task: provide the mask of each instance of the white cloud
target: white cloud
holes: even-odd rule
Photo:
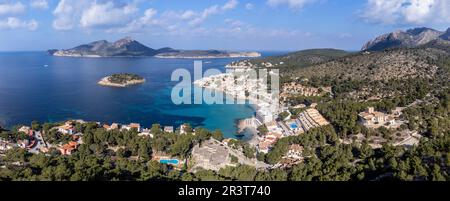
[[[0,15],[11,14],[16,14],[23,13],[25,10],[25,4],[24,6],[21,2],[20,2],[13,3],[0,3]]]
[[[46,0],[31,0],[31,2],[30,6],[33,8],[38,9],[45,10],[49,8],[48,1]]]
[[[129,22],[133,14],[135,14],[138,10],[136,6],[131,4],[121,7],[116,7],[112,1],[102,4],[96,2],[92,3],[90,7],[83,11],[80,21],[80,25],[85,28],[106,28],[122,26]]]
[[[450,0],[368,0],[366,5],[363,11],[360,11],[360,16],[368,22],[373,23],[397,25],[402,25],[406,24],[411,25],[417,25],[429,23],[438,23],[436,22],[446,23],[450,22]]]
[[[53,12],[55,18],[53,22],[53,28],[57,30],[71,30],[78,26],[85,29],[105,29],[107,30],[113,28],[124,27],[134,20],[132,19],[138,11],[138,9],[134,2],[127,4],[120,4],[115,1],[110,0],[106,1],[76,0],[61,0]]]
[[[111,29],[107,31],[111,32],[128,33],[141,31],[143,28],[152,26],[160,24],[159,20],[155,18],[158,12],[156,9],[150,8],[144,12],[144,16],[138,19],[134,20],[129,23],[124,27],[120,27],[116,29]]]
[[[192,27],[196,27],[200,25],[210,17],[214,15],[221,14],[228,11],[236,8],[239,2],[236,0],[230,0],[223,5],[213,5],[202,10],[198,11],[190,10],[192,9],[186,10],[176,11],[170,10],[163,12],[160,17],[156,20],[158,25],[168,30],[172,30],[176,27],[180,27],[186,24]]]
[[[181,15],[181,19],[187,20],[188,19],[193,19],[191,18],[195,17],[196,13],[195,12],[191,10],[188,10],[182,13],[184,14]]]
[[[4,20],[0,20],[0,30],[8,30],[23,29],[27,29],[33,31],[37,29],[38,28],[38,24],[36,20],[31,20],[27,21],[23,20],[13,17],[8,17],[8,18]]]
[[[306,4],[314,2],[316,0],[267,0],[267,4],[274,7],[282,5],[288,5],[290,8],[295,9],[299,9],[303,8]]]
[[[224,22],[232,27],[240,27],[244,25],[244,24],[243,22],[239,20],[229,19],[225,19],[225,20]]]
[[[53,12],[55,18],[53,22],[53,27],[58,30],[70,30],[78,26],[78,27],[89,30],[98,29],[102,29],[109,33],[140,33],[151,30],[149,33],[164,32],[190,32],[187,30],[201,30],[199,26],[211,16],[221,14],[236,8],[240,2],[236,0],[229,0],[225,3],[221,5],[213,5],[202,10],[177,10],[179,11],[169,10],[165,11],[160,14],[155,8],[148,8],[139,17],[137,5],[141,0],[135,0],[127,4],[111,0],[98,0],[93,2],[89,0],[60,0],[59,4]]]
[[[229,0],[227,3],[222,6],[214,5],[208,8],[204,9],[202,13],[195,13],[191,16],[196,16],[188,23],[192,26],[197,26],[202,23],[209,17],[213,15],[219,14],[232,9],[236,8],[239,2],[236,0]]]
[[[53,14],[55,18],[52,25],[54,29],[59,30],[69,30],[73,29],[76,24],[78,24],[79,18],[83,9],[84,9],[89,6],[89,1],[87,0],[60,0],[60,1],[57,6],[53,12]]]
[[[255,6],[251,3],[247,3],[245,7],[247,10],[252,10],[254,7]]]
[[[232,0],[228,1],[223,7],[222,5],[222,10],[230,10],[236,8],[236,6],[240,3],[236,0]]]

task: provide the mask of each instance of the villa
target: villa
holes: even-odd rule
[[[69,143],[64,145],[59,149],[62,155],[71,155],[73,151],[77,149],[78,147],[78,143],[73,141],[69,142]]]
[[[186,128],[187,130],[187,125],[183,124],[180,126],[180,134],[183,134],[181,135],[186,134],[187,134]]]
[[[164,132],[169,133],[174,133],[174,127],[172,126],[165,126],[164,128]]]
[[[27,126],[24,126],[20,127],[18,131],[21,132],[26,133],[30,133],[28,132],[32,129],[31,128]]]
[[[121,128],[121,130],[127,130],[129,131],[133,129],[136,129],[136,131],[141,132],[141,128],[140,124],[136,123],[132,123],[128,125],[123,125]]]
[[[141,127],[140,124],[136,123],[132,123],[128,126],[132,129],[136,129],[139,133],[141,131]]]
[[[260,138],[258,143],[257,146],[258,152],[267,153],[268,153],[273,146],[277,141],[283,137],[282,134],[274,133],[268,133],[268,134]]]
[[[289,146],[289,149],[285,157],[285,158],[302,159],[303,157],[302,158],[302,153],[304,148],[298,144],[293,144]]]
[[[396,124],[395,115],[391,115],[376,111],[375,111],[374,107],[369,107],[366,111],[359,113],[360,120],[361,124],[369,128],[376,128],[387,125],[392,125]],[[398,115],[398,110],[397,113]]]
[[[137,135],[142,137],[143,136],[149,136],[151,138],[155,137],[153,136],[155,135],[151,134],[150,129],[144,129]]]
[[[103,125],[103,129],[104,128],[108,131],[118,129],[120,128],[120,125],[118,123],[114,123],[112,124],[110,125],[112,126],[106,125],[108,124]]]
[[[67,134],[72,135],[76,133],[76,131],[72,122],[68,121],[64,123],[64,125],[56,127],[57,131],[63,134]]]
[[[13,148],[13,144],[9,143],[9,142],[2,140],[0,140],[0,151],[5,151]]]

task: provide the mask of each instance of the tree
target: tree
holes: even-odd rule
[[[153,124],[151,128],[151,133],[155,135],[161,134],[162,132],[160,124]]]
[[[243,148],[243,152],[246,157],[249,158],[255,158],[256,150],[253,146],[252,148],[247,142],[246,144],[244,144]]]
[[[284,120],[290,115],[289,112],[285,111],[279,114],[279,118],[282,120]]]
[[[433,167],[432,174],[432,180],[435,181],[446,181],[445,177],[443,176],[441,172],[441,167],[440,169],[439,165],[435,164]]]
[[[287,181],[288,175],[287,176],[287,171],[280,169],[273,169],[270,173],[271,177],[271,181]]]
[[[31,128],[36,131],[40,131],[42,128],[41,124],[37,121],[32,121]]]
[[[220,130],[216,129],[212,134],[212,138],[213,138],[219,141],[222,141],[224,138],[223,134]]]
[[[236,156],[230,154],[231,163],[237,164],[239,160],[238,159]]]
[[[258,130],[260,135],[265,135],[269,132],[266,126],[264,124],[260,126],[256,129]]]

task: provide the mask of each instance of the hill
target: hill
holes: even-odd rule
[[[112,43],[105,40],[96,41],[88,44],[81,45],[71,49],[54,51],[56,50],[48,50],[49,54],[56,56],[83,57],[122,57],[153,56],[159,53],[174,51],[169,48],[165,48],[160,50],[156,50],[148,47],[129,37],[127,37]]]
[[[290,71],[297,68],[301,68],[316,64],[322,63],[328,61],[345,56],[351,54],[343,50],[331,49],[309,49],[295,52],[280,56],[275,56],[257,59],[248,60],[244,60],[230,63],[227,67],[230,68],[267,68],[276,67],[285,72]]]

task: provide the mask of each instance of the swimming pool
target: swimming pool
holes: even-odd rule
[[[177,165],[179,164],[179,160],[175,159],[161,159],[159,162],[162,164]]]
[[[291,129],[297,129],[298,127],[298,125],[294,123],[290,125]]]

